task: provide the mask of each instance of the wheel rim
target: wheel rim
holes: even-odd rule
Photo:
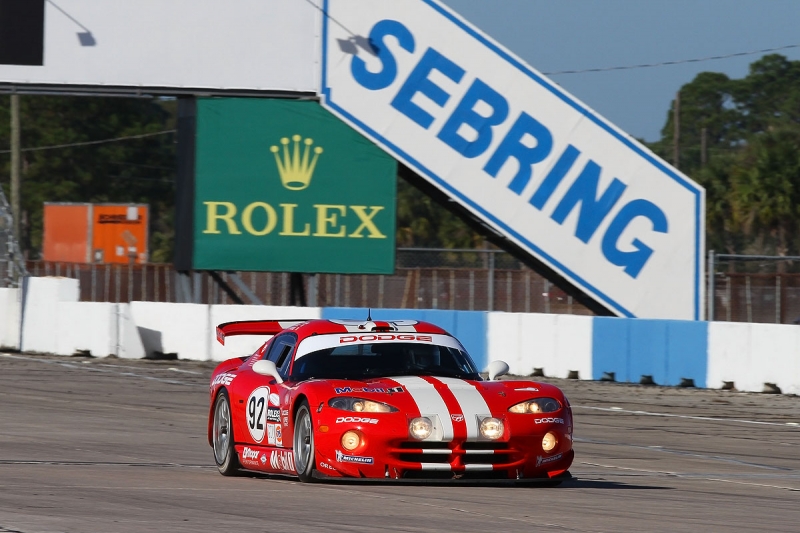
[[[220,397],[215,409],[214,428],[213,440],[215,457],[217,464],[223,464],[226,460],[229,453],[230,423],[229,409],[224,397]]]
[[[298,474],[305,473],[312,459],[311,455],[313,452],[313,439],[310,416],[306,410],[302,410],[300,413],[296,422],[294,442],[294,448],[295,464]]]

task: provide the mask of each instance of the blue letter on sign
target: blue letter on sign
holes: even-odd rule
[[[623,252],[616,247],[620,236],[634,218],[641,216],[648,218],[652,223],[654,232],[667,233],[668,229],[668,224],[665,214],[654,204],[642,198],[631,202],[623,207],[609,226],[602,241],[602,250],[604,255],[612,264],[625,267],[624,272],[635,279],[639,274],[653,252],[653,250],[638,239],[633,240],[632,245],[636,250],[628,252]]]
[[[519,168],[509,187],[515,193],[520,194],[531,178],[533,164],[543,161],[549,154],[552,148],[552,135],[545,126],[526,113],[522,112],[517,120],[500,144],[485,166],[484,171],[495,178],[505,162],[510,158],[515,158],[519,164]],[[530,149],[521,142],[526,134],[536,138],[536,145]]]
[[[539,186],[534,194],[528,202],[541,211],[551,196],[566,174],[571,168],[580,154],[579,150],[570,144],[564,151],[556,163]]]
[[[575,236],[583,242],[587,244],[597,228],[610,211],[626,189],[626,185],[615,177],[611,183],[598,200],[596,197],[601,168],[594,161],[589,160],[581,173],[564,196],[551,217],[557,223],[562,224],[566,218],[578,203],[581,204]]]
[[[467,158],[474,158],[483,153],[490,145],[492,138],[492,127],[501,123],[508,117],[508,104],[504,97],[499,94],[480,79],[475,80],[443,127],[437,137]],[[457,132],[462,125],[467,125],[477,133],[477,138],[472,141],[466,139]],[[488,117],[481,115],[474,110],[475,104],[480,101],[484,102],[490,106],[492,110]]]
[[[384,42],[384,38],[388,35],[396,37],[400,46],[408,52],[413,53],[415,46],[413,35],[403,24],[393,20],[382,20],[375,24],[370,32],[369,41],[381,62],[383,67],[381,71],[374,73],[368,70],[364,61],[355,55],[351,63],[351,72],[355,80],[366,89],[373,90],[381,90],[391,85],[397,74],[397,65],[395,59]]]
[[[427,78],[431,71],[435,69],[457,83],[461,80],[465,71],[456,64],[432,48],[428,49],[413,70],[391,103],[393,107],[424,128],[428,128],[435,118],[411,101],[413,97],[419,91],[441,107],[445,105],[451,95]]]

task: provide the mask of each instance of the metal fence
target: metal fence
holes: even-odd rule
[[[397,250],[396,269],[394,275],[349,275],[323,274],[302,276],[307,305],[317,306],[507,311],[591,315],[590,311],[507,253],[493,249],[464,250],[406,248]],[[800,257],[728,255],[710,252],[708,263],[709,272],[715,272],[708,280],[708,319],[719,321],[774,323],[793,323],[800,318]],[[30,274],[36,276],[62,276],[80,279],[81,300],[117,302],[142,301],[172,302],[187,301],[180,297],[179,274],[168,264],[125,265],[113,264],[84,264],[29,261],[27,267]],[[238,272],[239,280],[265,305],[300,305],[300,301],[292,298],[291,274],[287,273]],[[196,272],[192,301],[199,303],[228,304],[235,303],[207,272]],[[233,283],[227,283],[243,301],[248,301],[248,296]],[[233,273],[221,272],[221,279],[229,282]]]
[[[708,320],[786,324],[800,322],[800,256],[777,256],[718,254],[711,250],[708,256],[708,271],[714,274],[708,278]]]
[[[493,310],[515,312],[536,312],[591,315],[590,311],[508,254],[499,250],[398,249],[396,272],[392,275],[353,275],[319,274],[302,276],[308,305],[346,307],[401,308],[468,310]],[[168,264],[125,265],[117,264],[86,264],[30,261],[26,264],[32,276],[61,276],[80,279],[81,301],[105,301],[114,302],[147,301],[169,302],[186,301],[181,297],[179,274]],[[290,273],[238,272],[239,279],[265,305],[293,305],[301,303],[292,299]],[[194,276],[193,299],[196,303],[225,304],[234,302],[207,272],[196,272]],[[235,284],[227,283],[246,303],[248,298]],[[221,272],[222,281],[229,281],[232,273]]]
[[[18,287],[21,276],[25,275],[25,270],[17,244],[13,236],[13,220],[11,210],[1,187],[0,190],[0,287]]]

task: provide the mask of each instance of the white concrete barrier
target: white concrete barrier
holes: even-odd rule
[[[133,318],[131,305],[126,303],[119,303],[117,310],[117,331],[118,343],[116,355],[121,358],[128,358],[135,359],[144,358],[146,354],[139,330]]]
[[[791,325],[751,324],[714,322],[709,325],[707,384],[708,388],[720,388],[725,380],[733,382],[737,390],[756,392],[762,392],[766,383],[773,383],[779,386],[784,393],[800,393],[800,327]]]
[[[181,359],[206,360],[210,359],[210,349],[213,331],[209,319],[209,305],[201,304],[146,302],[132,302],[130,306],[133,320],[139,331],[146,357],[153,357],[161,354],[174,353]]]
[[[263,336],[253,336],[245,335],[226,338],[224,346],[216,341],[215,330],[217,325],[227,322],[246,320],[304,319],[315,319],[321,317],[321,307],[270,306],[248,305],[212,305],[210,309],[210,318],[211,360],[219,361],[251,354],[261,346],[268,338]]]
[[[0,350],[20,350],[21,312],[21,290],[16,288],[0,288]]]
[[[511,373],[522,375],[530,375],[534,368],[542,368],[546,376],[566,378],[570,371],[577,371],[581,379],[591,379],[592,371],[592,317],[564,315],[490,312],[487,321],[487,331],[489,361],[500,359],[506,361],[509,365]]]
[[[22,309],[21,318],[22,322],[20,347],[23,352],[57,353],[57,333],[59,329],[58,324],[61,317],[58,304],[64,302],[77,302],[79,298],[79,283],[76,279],[52,277],[27,277],[23,279],[22,294]]]
[[[117,319],[117,304],[101,302],[59,302],[57,306],[58,310],[58,317],[55,333],[56,344],[53,353],[61,355],[72,355],[79,351],[88,351],[94,357],[104,357],[110,355],[117,355],[118,350]]]

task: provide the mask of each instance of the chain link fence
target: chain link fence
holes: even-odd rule
[[[16,242],[13,235],[13,220],[11,210],[1,187],[0,190],[0,287],[18,287],[22,276],[26,274],[24,265]]]
[[[592,315],[592,312],[505,252],[498,250],[398,249],[395,274],[389,275],[356,275],[322,274],[303,276],[303,290],[307,304],[320,306],[467,310],[488,310]],[[179,273],[167,264],[126,265],[116,264],[87,264],[29,261],[26,265],[32,276],[61,276],[80,279],[81,301],[99,301],[118,302],[141,301],[171,302],[186,301],[181,296]],[[287,273],[255,272],[238,272],[239,280],[265,305],[300,305],[300,298],[293,299],[291,275]],[[207,272],[196,272],[192,277],[192,301],[197,303],[224,304],[235,303]],[[220,276],[246,304],[249,298],[231,281],[233,273],[221,272]]]

